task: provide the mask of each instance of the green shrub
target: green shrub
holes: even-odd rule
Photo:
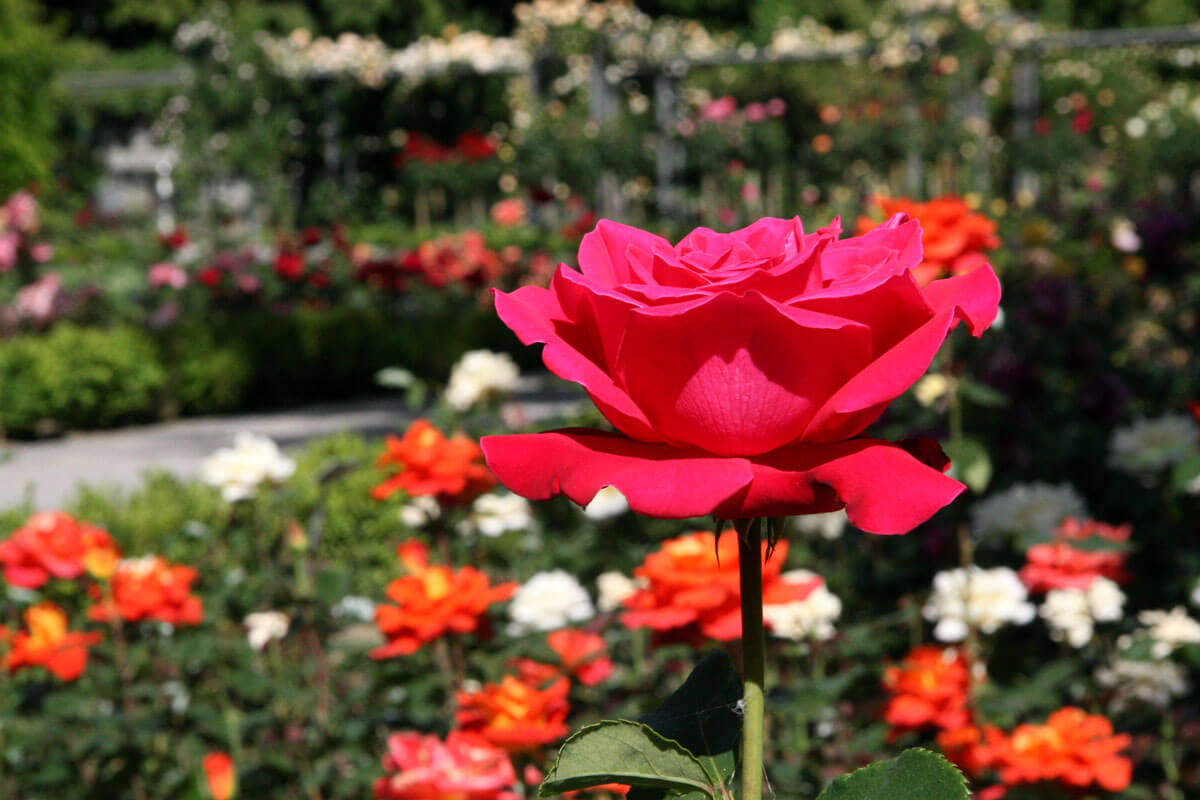
[[[167,381],[154,341],[145,333],[134,328],[89,329],[63,323],[44,336],[22,336],[0,344],[0,381],[5,401],[0,406],[0,424],[9,434],[26,435],[48,428],[97,428],[154,418],[158,412]]]
[[[56,105],[52,81],[56,60],[57,45],[53,35],[35,22],[31,5],[27,0],[0,0],[0,198],[32,182],[49,178],[55,147],[53,139]]]

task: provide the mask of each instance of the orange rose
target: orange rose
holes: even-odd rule
[[[1130,745],[1130,735],[1114,734],[1111,722],[1101,715],[1090,715],[1080,708],[1066,707],[1051,714],[1046,723],[1041,725],[1029,724],[1021,725],[995,747],[995,764],[1004,783],[1010,786],[1051,781],[1076,789],[1094,786],[1113,792],[1124,790],[1131,783],[1132,763],[1129,757],[1121,754]]]
[[[194,568],[181,565],[172,565],[159,555],[118,561],[106,594],[97,587],[92,587],[92,594],[97,601],[89,611],[89,618],[99,621],[106,621],[118,616],[123,620],[133,622],[145,619],[154,619],[174,625],[196,625],[203,620],[202,598],[191,593],[191,585],[199,575]]]
[[[607,653],[607,644],[602,636],[576,629],[566,628],[551,632],[547,638],[548,645],[559,657],[564,670],[585,686],[599,685],[610,676],[613,670],[613,664]]]
[[[566,678],[561,677],[544,686],[534,685],[508,674],[498,683],[486,684],[477,691],[458,693],[457,722],[464,731],[478,733],[494,744],[511,752],[524,752],[554,742],[566,736],[568,730],[564,722],[569,710],[567,699],[570,684]]]
[[[896,198],[876,197],[875,204],[889,217],[902,212],[921,223],[924,259],[921,265],[913,270],[913,277],[923,286],[936,279],[949,275],[960,275],[970,272],[986,263],[987,252],[998,247],[1000,242],[996,234],[996,223],[985,216],[974,212],[961,198],[948,195],[921,204],[905,197]],[[878,226],[878,222],[861,216],[858,221],[858,233],[862,234]]]
[[[412,539],[398,547],[398,555],[409,574],[390,582],[386,592],[395,605],[382,604],[376,607],[376,624],[388,640],[386,644],[372,651],[371,657],[378,659],[411,654],[424,645],[447,633],[473,633],[480,629],[484,615],[491,604],[508,599],[517,588],[517,583],[507,583],[491,586],[488,576],[471,566],[455,570],[446,566],[433,566],[428,563],[428,550],[423,544]]]
[[[43,512],[32,515],[25,524],[0,544],[0,560],[5,580],[14,585],[32,589],[41,588],[51,577],[72,580],[89,573],[98,578],[107,578],[120,553],[111,536],[101,528],[79,522],[64,512]]]
[[[11,646],[2,663],[8,671],[13,672],[29,666],[41,666],[63,681],[73,681],[81,675],[87,663],[87,648],[100,640],[101,636],[98,632],[68,632],[66,614],[53,602],[43,602],[26,609],[23,616],[26,630],[17,632],[11,636]]]
[[[647,584],[623,601],[628,611],[621,616],[621,621],[630,628],[648,627],[656,631],[697,631],[705,637],[723,641],[735,640],[741,636],[738,544],[736,533],[727,533],[717,543],[712,532],[698,531],[664,542],[660,551],[650,554],[633,573]],[[766,561],[767,545],[763,545],[763,571],[764,605],[802,600],[820,583],[819,579],[801,584],[784,582],[779,575],[787,554],[787,541],[780,541],[772,558]]]
[[[495,480],[484,464],[482,452],[477,444],[463,435],[448,439],[426,419],[414,421],[401,439],[390,435],[386,438],[384,453],[376,460],[379,467],[397,466],[400,471],[372,489],[372,497],[382,501],[402,489],[410,496],[432,495],[442,504],[463,506],[495,486]]]
[[[959,650],[927,645],[913,649],[898,666],[891,666],[886,669],[882,686],[892,695],[884,711],[884,718],[892,727],[891,736],[895,736],[933,726],[944,730],[956,730],[970,724],[971,719],[968,704],[970,683],[967,662]]]

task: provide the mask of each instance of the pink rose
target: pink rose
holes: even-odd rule
[[[35,263],[43,263],[47,262],[53,258],[54,251],[53,246],[47,243],[36,243],[30,249],[30,256]]]
[[[394,733],[387,739],[387,751],[382,760],[388,775],[377,779],[373,794],[380,800],[427,800],[431,798],[460,798],[464,800],[516,800],[517,796],[512,790],[517,776],[507,753],[479,736],[452,730],[444,743],[436,736],[410,732]]]
[[[10,227],[22,233],[28,233],[37,227],[37,217],[38,207],[36,199],[30,192],[23,190],[17,192],[10,196],[5,205],[5,209]]]
[[[735,98],[731,96],[725,96],[708,102],[700,111],[700,118],[709,121],[722,121],[733,115],[737,109],[737,102]]]
[[[44,325],[53,320],[58,300],[61,294],[61,279],[57,273],[51,272],[18,290],[15,299],[15,306],[19,316],[30,320],[38,325]]]
[[[187,272],[177,265],[169,262],[160,262],[149,267],[147,274],[148,284],[153,288],[169,287],[176,289],[182,289],[188,284]]]
[[[583,385],[616,432],[570,428],[538,434],[485,437],[481,443],[489,465],[505,486],[533,500],[562,493],[583,506],[604,486],[616,486],[636,512],[670,519],[714,514],[725,519],[816,513],[846,508],[851,523],[874,533],[902,533],[921,523],[963,491],[963,485],[943,474],[946,458],[930,439],[900,444],[859,436],[895,399],[924,374],[945,337],[961,319],[977,337],[994,321],[1000,297],[1000,285],[990,266],[920,287],[910,273],[922,260],[920,224],[901,215],[862,236],[840,239],[840,222],[808,235],[799,220],[764,219],[729,235],[698,228],[676,245],[637,229],[603,220],[580,244],[578,272],[561,264],[549,288],[527,287],[495,295],[497,313],[525,344],[544,343],[543,360],[553,373]]]
[[[20,234],[10,231],[4,233],[0,233],[0,273],[7,272],[13,269],[17,262],[21,239]]]
[[[745,108],[745,113],[747,121],[754,123],[760,122],[766,119],[769,114],[765,105],[758,102],[748,104]]]

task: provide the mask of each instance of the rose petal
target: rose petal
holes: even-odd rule
[[[576,330],[551,292],[537,287],[524,287],[511,293],[494,290],[495,306],[500,319],[526,344],[544,343],[543,360],[549,370],[560,377],[582,385],[605,418],[621,431],[632,437],[648,441],[657,441],[661,439],[648,424],[643,413],[593,358],[580,350],[579,339],[587,342],[584,349],[602,349],[587,341],[583,332]],[[577,341],[567,341],[569,335]]]
[[[871,533],[901,534],[924,522],[966,488],[900,445],[880,440],[860,439],[828,445],[795,445],[755,458],[719,458],[666,445],[637,442],[612,433],[588,429],[564,429],[545,433],[486,437],[480,442],[489,466],[505,486],[528,499],[545,500],[560,493],[585,506],[601,487],[612,485],[622,492],[635,512],[662,518],[684,518],[713,514],[727,519],[818,513],[845,507],[851,523]],[[928,439],[911,449],[934,460]]]
[[[847,320],[801,309],[778,306],[754,291],[741,297],[724,292],[684,310],[636,309],[629,313],[625,336],[616,365],[618,376],[655,431],[667,440],[686,444],[720,455],[750,455],[770,451],[798,439],[809,419],[833,392],[870,361],[870,331],[866,326]]]
[[[923,375],[950,331],[960,319],[967,322],[972,334],[978,336],[994,320],[1000,297],[999,281],[989,266],[968,274],[934,282],[925,288],[925,295],[936,313],[931,319],[879,356],[838,390],[812,418],[803,434],[805,441],[836,441],[854,436],[875,420],[891,401],[904,392]]]
[[[580,271],[588,278],[602,285],[610,287],[629,282],[634,273],[630,265],[630,252],[643,253],[673,252],[673,248],[667,240],[636,228],[607,220],[600,220],[593,231],[584,236],[579,246],[578,259]],[[649,265],[645,265],[642,269],[648,269]]]

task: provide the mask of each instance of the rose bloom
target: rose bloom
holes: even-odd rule
[[[399,546],[397,553],[408,574],[391,582],[386,591],[388,598],[396,605],[380,604],[375,609],[376,624],[387,639],[387,643],[371,652],[371,658],[379,659],[411,654],[424,645],[448,633],[472,633],[482,629],[484,615],[491,604],[508,599],[517,588],[517,583],[507,583],[491,586],[487,576],[470,565],[455,570],[447,566],[433,566],[428,563],[428,550],[421,542],[411,540]]]
[[[388,774],[377,779],[374,786],[374,795],[377,800],[518,800],[512,788],[516,781],[516,774],[508,754],[479,735],[456,730],[449,733],[444,743],[438,737],[411,731],[391,734],[387,740],[387,752],[383,757],[383,768]]]
[[[284,250],[278,253],[273,262],[273,267],[276,274],[285,279],[293,282],[298,281],[303,277],[305,269],[305,259],[303,253]]]
[[[889,666],[884,672],[883,687],[891,696],[884,710],[884,718],[892,727],[890,734],[893,738],[904,733],[935,727],[944,730],[954,730],[970,724],[970,712],[968,706],[970,683],[967,662],[960,650],[929,645],[913,648],[899,665]]]
[[[496,224],[506,228],[514,227],[523,223],[526,218],[526,206],[520,198],[506,198],[494,204],[491,210],[491,217]]]
[[[172,565],[160,556],[147,556],[139,558],[120,560],[105,591],[95,586],[91,587],[91,593],[97,602],[89,610],[89,619],[104,622],[116,616],[129,622],[151,619],[174,625],[196,625],[203,621],[203,609],[201,597],[191,594],[191,585],[199,575],[194,568],[182,565]]]
[[[923,261],[912,273],[921,286],[946,275],[960,275],[968,273],[986,264],[988,251],[998,248],[1001,242],[996,235],[996,223],[985,216],[974,212],[966,202],[956,196],[944,196],[921,204],[907,198],[876,198],[875,202],[886,216],[904,214],[919,221],[922,227]],[[859,234],[874,229],[877,223],[867,218],[860,218],[858,222]]]
[[[947,758],[969,776],[976,777],[994,765],[997,748],[1004,743],[1004,733],[998,728],[991,725],[980,727],[972,724],[961,727],[940,731],[937,736],[937,743]]]
[[[41,666],[63,681],[73,681],[81,675],[86,666],[89,646],[101,640],[99,632],[68,632],[66,614],[53,602],[46,601],[29,607],[24,611],[23,618],[26,629],[11,635],[0,625],[0,643],[8,642],[9,650],[0,663],[10,673],[30,666]]]
[[[550,633],[547,638],[548,645],[558,655],[563,669],[583,685],[591,686],[603,683],[613,672],[613,664],[607,653],[607,645],[603,637],[597,634],[571,628],[565,628]]]
[[[147,281],[149,286],[153,288],[167,287],[177,289],[181,289],[185,287],[188,281],[187,272],[176,264],[168,262],[161,262],[149,266],[147,273]]]
[[[1027,724],[1019,726],[994,747],[994,761],[1003,782],[1009,786],[1051,781],[1076,790],[1095,787],[1112,792],[1123,791],[1131,782],[1132,763],[1129,757],[1121,754],[1130,746],[1130,735],[1114,734],[1111,722],[1103,716],[1087,714],[1083,709],[1066,707],[1052,713],[1044,725]]]
[[[724,535],[715,543],[713,533],[698,531],[664,542],[660,550],[649,555],[633,574],[647,583],[623,601],[628,611],[621,616],[622,623],[631,628],[648,627],[656,631],[697,632],[706,638],[728,641],[741,637],[738,539],[736,534]],[[781,570],[787,554],[787,541],[779,541],[773,558],[766,560],[767,544],[762,544],[764,605],[801,601],[822,582],[819,578],[789,584],[781,579]]]
[[[0,562],[5,580],[13,585],[31,589],[41,588],[50,578],[75,579],[89,573],[98,578],[108,578],[120,556],[120,551],[110,535],[102,529],[76,520],[65,512],[41,512],[33,515],[7,539],[0,542]]]
[[[1020,579],[1033,594],[1059,589],[1085,589],[1099,576],[1118,583],[1127,583],[1131,578],[1124,566],[1125,553],[1111,550],[1091,551],[1075,548],[1063,541],[1033,545],[1026,553],[1026,563],[1019,572]]]
[[[236,792],[236,773],[233,760],[228,753],[218,751],[206,754],[202,760],[202,767],[204,771],[209,792],[214,800],[231,800]]]
[[[1000,285],[989,266],[921,288],[911,272],[922,263],[921,225],[899,216],[863,236],[841,239],[839,223],[807,235],[799,220],[764,219],[729,235],[698,228],[676,245],[637,229],[603,220],[580,244],[579,273],[561,264],[548,290],[532,286],[495,294],[497,313],[525,344],[544,343],[543,360],[552,373],[581,384],[617,432],[575,428],[533,434],[487,437],[481,443],[489,464],[503,485],[532,500],[561,493],[585,506],[603,486],[616,486],[636,512],[670,519],[714,514],[724,520],[846,510],[851,523],[871,533],[902,533],[921,523],[964,490],[962,485],[942,473],[949,463],[933,441],[895,443],[857,436],[924,373],[950,329],[963,320],[977,336],[995,319]]]
[[[420,419],[412,423],[401,439],[391,435],[386,438],[384,453],[376,460],[379,467],[398,466],[399,472],[372,489],[372,497],[382,501],[401,489],[411,496],[433,495],[442,505],[465,505],[494,486],[496,482],[482,460],[482,451],[472,440],[460,435],[449,439],[426,419]]]
[[[541,680],[532,682],[507,674],[499,683],[485,684],[477,691],[459,691],[458,698],[457,724],[465,731],[478,733],[494,744],[512,753],[525,752],[554,742],[566,736],[568,731],[564,721],[569,711],[567,699],[569,681],[563,676],[544,685]]]

